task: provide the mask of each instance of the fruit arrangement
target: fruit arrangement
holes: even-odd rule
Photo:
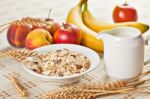
[[[133,22],[137,20],[137,14],[136,10],[132,7],[128,6],[127,4],[120,7],[120,6],[115,7],[113,14],[115,22],[119,22],[120,23],[107,23],[101,20],[96,19],[89,10],[88,7],[88,0],[80,0],[80,1],[77,5],[69,11],[66,21],[66,23],[61,24],[50,18],[43,19],[39,18],[33,18],[29,17],[23,18],[19,20],[14,21],[9,24],[7,35],[8,42],[13,46],[16,47],[21,48],[25,47],[30,50],[43,46],[50,44],[57,43],[63,43],[80,44],[87,47],[99,52],[103,52],[103,41],[96,38],[98,32],[100,32],[104,30],[109,30],[116,27],[125,26],[133,27],[138,29],[143,33],[147,31],[148,31],[149,27],[148,25],[138,22]],[[127,21],[132,21],[132,22],[128,22],[120,21],[121,19],[118,20],[118,13],[123,10],[124,12],[128,11],[135,12],[134,16],[134,20],[124,20]],[[132,15],[129,13],[127,13],[127,15]]]
[[[7,36],[8,41],[12,46],[19,47],[25,47],[25,43],[27,35],[30,34],[30,31],[32,35],[33,34],[35,33],[32,33],[33,30],[40,28],[46,30],[49,34],[49,35],[47,34],[49,37],[50,39],[50,35],[53,35],[53,33],[58,29],[55,29],[60,27],[59,23],[54,22],[53,20],[49,20],[45,19],[45,20],[39,18],[35,18],[27,17],[25,18],[20,19],[22,20],[17,20],[11,23],[8,29]],[[35,37],[38,36],[40,36],[40,34],[43,35],[41,34],[45,35],[43,32],[42,34],[40,30]],[[45,40],[47,38],[41,38],[41,40]],[[43,42],[44,44],[44,41],[40,41]],[[45,43],[47,43],[46,41]],[[28,43],[28,40],[27,41]]]
[[[71,24],[64,23],[62,26],[58,23],[54,21],[55,20],[49,18],[45,19],[35,18],[27,17],[25,18],[20,19],[22,20],[17,20],[11,23],[9,26],[7,33],[7,37],[8,41],[12,46],[20,48],[26,47],[27,49],[31,50],[42,46],[52,44],[54,40],[55,42],[53,43],[67,43],[80,44],[81,38],[81,34],[79,29],[75,26]],[[64,26],[64,30],[63,28]],[[54,39],[53,37],[54,35]]]
[[[68,15],[66,20],[67,20],[68,23],[71,23],[75,25],[80,28],[82,35],[81,45],[82,43],[83,45],[95,50],[99,52],[103,52],[103,44],[102,40],[98,40],[96,37],[97,33],[104,30],[109,30],[116,27],[122,26],[126,26],[133,27],[138,29],[143,33],[147,31],[148,31],[149,27],[148,25],[142,23],[136,22],[130,22],[114,23],[107,23],[102,21],[95,18],[88,9],[88,3],[87,5],[88,0],[81,0],[78,4],[78,5],[71,9]],[[82,7],[84,7],[84,9],[82,12]]]

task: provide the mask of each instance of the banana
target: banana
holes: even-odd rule
[[[148,31],[149,27],[148,25],[142,23],[136,22],[130,22],[116,23],[108,23],[101,21],[97,19],[92,15],[88,9],[88,7],[87,0],[84,2],[84,10],[82,14],[83,14],[83,18],[84,24],[85,24],[91,29],[96,32],[99,32],[103,30],[107,30],[117,27],[122,26],[126,26],[133,27],[138,29],[143,33],[147,31]]]
[[[83,2],[86,0],[81,0],[78,5],[71,9],[69,13],[68,14],[66,21],[69,23],[76,25],[81,31],[82,37],[81,44],[94,50],[99,52],[103,52],[103,44],[102,40],[97,39],[96,37],[97,33],[90,29],[83,23],[82,14],[82,8]]]

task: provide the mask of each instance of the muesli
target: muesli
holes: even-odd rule
[[[87,70],[90,66],[90,60],[85,56],[80,53],[66,49],[59,49],[61,50],[51,51],[50,52],[43,54],[44,53],[40,54],[39,54],[35,57],[38,57],[38,61],[34,62],[32,61],[28,61],[26,58],[23,63],[24,63],[27,68],[31,69],[36,72],[44,75],[53,76],[67,76],[75,74],[78,74]]]

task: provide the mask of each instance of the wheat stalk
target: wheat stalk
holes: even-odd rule
[[[51,98],[56,99],[67,99],[71,97],[73,97],[73,99],[94,99],[99,96],[106,95],[122,93],[127,93],[131,92],[136,93],[145,93],[150,94],[150,91],[141,91],[138,89],[142,89],[148,87],[146,88],[150,87],[150,86],[139,86],[141,85],[145,83],[145,82],[150,80],[150,79],[142,80],[140,82],[139,78],[141,78],[149,74],[150,72],[149,71],[145,72],[140,75],[139,76],[141,77],[137,77],[133,80],[127,81],[122,80],[124,81],[119,81],[107,83],[87,83],[72,85],[63,87],[56,90],[50,91],[46,93],[43,94],[47,97],[47,99]]]
[[[82,89],[97,89],[106,90],[116,88],[124,87],[128,86],[128,82],[126,81],[115,81],[117,82],[103,83],[86,83],[80,84],[76,87],[80,87]]]
[[[36,56],[37,54],[37,52],[24,49],[20,49],[16,50],[8,51],[7,54],[8,56],[13,58],[14,59],[19,62],[21,62],[28,57],[32,56]]]
[[[57,90],[51,91],[47,93],[46,92],[46,97],[51,98],[61,99],[62,97],[62,99],[69,96],[70,98],[71,96],[75,98],[73,99],[81,99],[79,98],[84,99],[84,98],[87,99],[92,99],[96,97],[97,96],[97,92],[86,92],[81,90],[91,90],[96,89],[94,90],[99,90],[103,91],[103,92],[112,88],[116,88],[125,87],[127,83],[126,81],[118,81],[109,83],[98,84],[94,84],[96,83],[90,84],[80,84],[68,86],[66,88],[66,86]]]
[[[143,73],[140,74],[133,79],[132,79],[128,82],[133,82],[139,80],[141,78],[150,74],[150,70],[148,71],[147,71]]]
[[[0,28],[2,28],[2,29],[0,29],[0,33],[7,29],[10,23],[5,23],[5,24],[0,25]],[[3,27],[3,28],[2,27]]]
[[[30,25],[34,28],[35,27],[36,28],[37,27],[50,28],[52,26],[51,23],[44,20],[40,18],[27,17],[23,18],[19,20],[15,20],[11,22],[0,25],[0,28],[1,28],[3,29],[0,29],[0,32],[1,34],[4,30],[8,29],[10,25],[19,25],[17,26],[22,25]]]
[[[27,91],[21,84],[17,78],[13,76],[10,76],[10,79],[17,93],[21,96],[27,96]]]

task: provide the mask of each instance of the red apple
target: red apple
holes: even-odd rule
[[[126,3],[122,5],[120,6],[121,5],[117,5],[114,9],[113,14],[113,18],[114,22],[126,22],[133,21],[137,21],[138,15],[136,9],[132,6],[131,6]]]
[[[54,39],[55,43],[67,43],[76,44],[80,44],[81,38],[81,33],[80,29],[76,27],[76,26],[72,24],[66,23],[67,24],[63,24],[54,34]]]
[[[49,26],[43,27],[44,29],[48,30],[51,34],[52,35],[55,33],[60,26],[60,24],[56,21],[53,19],[48,18],[44,20],[46,21],[44,22],[47,22]]]

